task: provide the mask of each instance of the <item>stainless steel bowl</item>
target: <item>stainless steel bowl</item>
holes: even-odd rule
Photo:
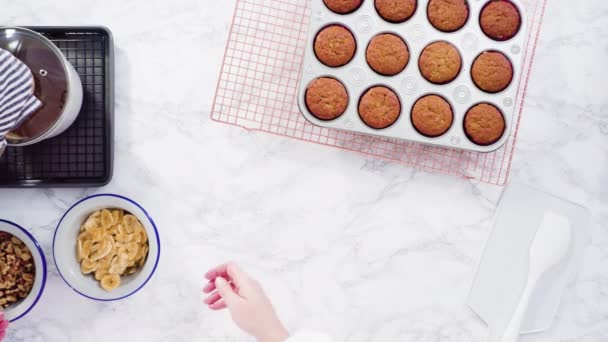
[[[25,28],[17,27],[0,27],[0,47],[10,52],[30,68],[34,76],[35,82],[35,95],[42,101],[43,106],[33,114],[18,128],[9,133],[6,138],[9,146],[25,146],[34,144],[61,134],[71,126],[78,116],[83,103],[83,87],[79,76],[74,68],[57,46],[41,34]]]

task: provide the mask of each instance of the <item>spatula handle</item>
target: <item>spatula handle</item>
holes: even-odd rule
[[[504,331],[500,332],[491,331],[488,342],[516,342],[518,339],[520,334],[522,323],[529,305],[532,294],[537,282],[537,278],[533,276],[534,275],[529,273],[528,280],[511,320]]]

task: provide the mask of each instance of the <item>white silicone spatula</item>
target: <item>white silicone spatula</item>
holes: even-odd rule
[[[547,212],[544,216],[540,226],[532,243],[529,254],[529,266],[527,280],[525,287],[512,318],[507,327],[501,335],[490,335],[489,342],[515,342],[518,338],[523,320],[529,305],[530,299],[538,281],[545,272],[567,257],[571,242],[571,227],[568,219],[552,212]]]

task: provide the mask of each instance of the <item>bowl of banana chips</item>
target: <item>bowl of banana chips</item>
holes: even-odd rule
[[[88,298],[103,301],[113,301],[128,297],[139,291],[152,277],[157,267],[160,254],[160,241],[156,225],[144,208],[134,201],[126,197],[114,194],[99,194],[82,199],[67,210],[57,226],[53,241],[53,256],[58,272],[66,283],[76,292]]]

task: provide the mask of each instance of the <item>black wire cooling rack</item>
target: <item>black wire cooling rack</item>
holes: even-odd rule
[[[75,123],[65,132],[59,136],[28,147],[8,147],[5,153],[0,159],[0,187],[76,187],[103,186],[111,181],[113,170],[113,133],[114,111],[114,89],[113,84],[114,72],[113,44],[111,32],[104,27],[29,27],[45,36],[58,46],[75,68],[81,79],[83,86],[83,106]]]

